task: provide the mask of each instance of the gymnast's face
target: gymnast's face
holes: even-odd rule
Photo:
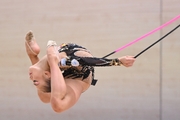
[[[40,68],[41,67],[36,66],[32,65],[34,66],[30,66],[29,69],[29,73],[30,81],[31,79],[33,83],[37,88],[38,89],[40,90],[43,89],[44,85],[45,87],[46,85],[45,79],[48,79],[50,73],[47,72],[49,71],[45,71]]]

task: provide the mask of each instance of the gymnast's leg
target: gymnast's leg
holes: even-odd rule
[[[32,32],[30,31],[26,34],[25,41],[25,45],[27,54],[32,64],[32,65],[38,62],[39,60],[38,53],[39,55],[40,49],[40,48],[36,42],[35,37],[34,37]]]

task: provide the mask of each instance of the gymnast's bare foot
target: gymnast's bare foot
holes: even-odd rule
[[[29,31],[26,35],[25,39],[26,39],[25,43],[27,54],[32,57],[33,56],[37,56],[38,55],[40,51],[40,47],[38,45],[35,40],[35,36],[34,38],[32,31]]]

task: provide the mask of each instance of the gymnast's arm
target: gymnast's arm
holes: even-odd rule
[[[80,57],[78,59],[78,57],[74,59],[77,59],[81,65],[97,66],[117,66],[122,65],[126,67],[131,67],[135,61],[135,60],[134,56],[124,56],[114,59],[101,58],[93,57],[91,54],[84,51],[78,51],[74,54],[77,54],[75,55]]]
[[[126,67],[131,67],[135,61],[135,60],[134,56],[121,56],[123,57],[118,57],[117,59],[118,61],[119,59],[120,64]],[[88,58],[87,59],[87,61],[88,63],[93,62],[95,60],[97,63],[96,59],[97,59],[102,60],[100,59],[104,60],[102,58],[93,57],[90,53],[83,51],[78,51],[74,54],[76,55],[83,58],[84,57]],[[108,59],[104,58],[108,61],[111,62],[112,60],[116,60],[116,59]],[[96,58],[94,60],[93,59],[93,58]]]
[[[81,82],[75,81],[74,83],[71,79],[72,82],[68,84],[67,85],[62,74],[59,68],[58,63],[59,62],[57,57],[55,53],[54,52],[54,48],[55,47],[51,46],[47,49],[47,57],[50,68],[51,74],[51,95],[50,102],[52,107],[55,112],[61,112],[69,108],[75,104],[80,96],[83,90]]]

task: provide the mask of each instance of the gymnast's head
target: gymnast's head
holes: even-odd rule
[[[45,92],[51,92],[51,79],[50,66],[47,64],[49,64],[47,60],[47,56],[44,56],[41,60],[29,67],[29,74],[30,78],[38,90]],[[79,46],[75,44],[65,44],[60,47],[62,48],[58,50],[59,52],[59,56],[63,57],[61,58],[66,58],[66,57],[71,55],[76,56],[80,56],[84,57],[84,56],[88,57],[92,57],[91,53],[83,47]],[[62,68],[61,66],[61,70],[65,68],[64,67]]]
[[[36,87],[38,90],[45,92],[51,92],[50,78],[50,74],[49,70],[45,70],[42,68],[36,65],[33,65],[29,67],[29,73],[30,79]]]

